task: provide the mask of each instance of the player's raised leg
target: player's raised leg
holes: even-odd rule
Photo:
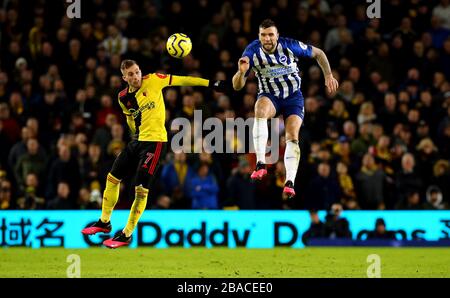
[[[106,185],[103,196],[102,205],[102,211],[101,218],[95,223],[89,227],[82,230],[82,233],[86,235],[93,235],[100,232],[107,233],[111,232],[112,227],[110,222],[110,218],[113,210],[118,200],[120,188],[120,180],[115,177],[110,173],[108,173],[107,178]]]
[[[141,185],[135,187],[135,198],[132,206],[130,212],[126,227],[123,230],[116,233],[114,237],[103,242],[104,245],[110,248],[115,248],[128,245],[131,241],[131,236],[141,216],[146,208],[149,189],[145,188]]]
[[[110,248],[116,248],[130,244],[133,232],[146,208],[149,191],[160,164],[160,157],[164,156],[166,143],[164,142],[140,142],[138,152],[140,160],[138,166],[138,170],[136,176],[135,198],[129,214],[127,223],[124,229],[120,232],[116,233],[114,237],[104,241],[103,244]]]
[[[89,227],[83,229],[82,233],[86,235],[93,235],[100,232],[107,233],[111,232],[112,226],[110,222],[111,215],[114,208],[119,198],[120,188],[120,183],[123,177],[127,170],[126,167],[130,165],[131,160],[132,156],[129,151],[128,146],[125,150],[119,154],[114,163],[111,172],[107,174],[106,185],[103,195],[102,206],[102,211],[100,219],[95,223]]]
[[[256,180],[261,180],[267,173],[265,162],[265,157],[268,138],[268,129],[267,120],[275,116],[276,112],[275,107],[272,102],[269,98],[265,96],[261,96],[257,101],[255,105],[255,120],[253,128],[253,140],[257,159],[256,170],[251,174],[251,179]]]
[[[294,185],[295,180],[297,172],[301,154],[299,144],[299,133],[302,122],[302,120],[299,115],[291,114],[285,121],[286,145],[284,157],[284,161],[286,170],[286,179],[285,186],[283,191],[289,198],[295,196]]]

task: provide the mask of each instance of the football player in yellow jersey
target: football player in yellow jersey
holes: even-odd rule
[[[119,103],[126,117],[127,123],[133,135],[132,140],[116,159],[107,177],[106,186],[103,197],[101,218],[95,223],[81,231],[86,235],[92,235],[100,232],[107,233],[111,232],[112,227],[110,221],[111,214],[118,200],[121,181],[131,169],[136,169],[135,198],[130,213],[126,227],[112,238],[106,240],[102,243],[107,247],[114,248],[130,244],[131,236],[140,218],[146,207],[148,194],[160,163],[160,158],[166,153],[167,133],[165,127],[165,106],[162,91],[167,86],[199,86],[210,87],[218,91],[224,91],[224,81],[210,81],[206,79],[192,77],[168,75],[155,73],[143,76],[137,63],[132,60],[124,60],[121,65],[121,71],[123,75],[123,80],[127,82],[128,87],[121,91],[118,97]]]

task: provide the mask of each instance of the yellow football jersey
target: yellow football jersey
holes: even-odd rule
[[[165,105],[162,91],[165,87],[172,86],[208,86],[210,80],[192,77],[177,76],[156,73],[143,76],[141,87],[133,92],[129,92],[129,87],[123,90],[119,94],[119,103],[124,113],[127,117],[127,122],[131,130],[135,131],[134,138],[141,141],[167,142],[167,132],[165,128]]]

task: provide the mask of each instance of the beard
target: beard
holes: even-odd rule
[[[272,43],[263,44],[263,49],[268,52],[272,52],[274,50],[275,46],[275,44],[271,42]]]

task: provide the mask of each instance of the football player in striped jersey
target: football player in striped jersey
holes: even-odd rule
[[[253,129],[253,138],[257,161],[256,169],[250,177],[255,180],[261,180],[267,173],[265,159],[265,153],[268,137],[268,129],[267,120],[282,114],[285,122],[286,147],[284,157],[284,162],[286,170],[286,179],[283,191],[289,198],[295,196],[294,184],[300,159],[299,134],[304,116],[304,100],[301,90],[301,79],[299,74],[298,61],[301,56],[316,59],[324,74],[326,89],[332,94],[336,92],[338,87],[338,81],[334,78],[327,58],[324,52],[320,49],[293,39],[280,37],[275,23],[268,19],[262,22],[259,27],[259,38],[248,45],[238,63],[238,70],[232,81],[234,90],[242,89],[251,70],[253,70],[258,80],[258,94],[255,106],[255,121]]]

